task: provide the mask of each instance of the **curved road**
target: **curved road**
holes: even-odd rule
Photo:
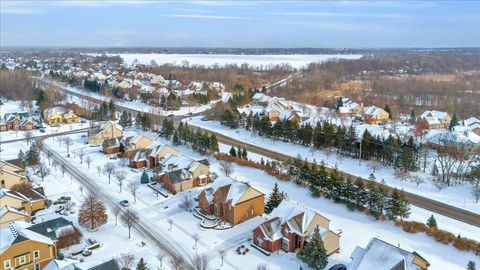
[[[410,204],[426,209],[431,211],[475,226],[480,227],[480,215],[466,210],[431,199],[426,197],[411,193],[405,192],[406,197]],[[277,160],[285,161],[294,157],[286,155],[242,141],[231,138],[219,133],[198,127],[202,130],[209,133],[213,133],[217,136],[218,142],[233,146],[244,145],[249,152],[256,153]],[[55,84],[45,80],[36,78],[37,81],[45,85],[50,85],[60,91],[66,92],[70,94],[87,100],[93,103],[101,104],[104,100],[99,100],[87,95],[81,94],[70,90],[56,83]],[[129,108],[119,105],[115,105],[120,109],[135,113],[139,111]],[[358,177],[345,172],[341,172],[344,177],[349,177],[353,179]],[[175,117],[174,120],[178,124],[182,117]],[[389,191],[393,190],[393,188],[389,186],[383,185]],[[150,114],[154,117],[159,117],[159,115],[154,115]],[[363,179],[362,180],[367,181],[367,179]]]

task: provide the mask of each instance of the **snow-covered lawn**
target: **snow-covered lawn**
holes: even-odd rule
[[[359,59],[362,55],[349,54],[326,55],[327,54],[317,55],[240,55],[218,54],[141,54],[127,53],[125,54],[106,54],[112,56],[118,55],[128,64],[132,64],[135,60],[139,64],[145,64],[149,65],[153,59],[158,65],[169,63],[176,65],[184,65],[185,61],[189,63],[189,65],[197,65],[212,66],[217,63],[220,66],[224,66],[228,64],[235,64],[240,65],[246,63],[252,66],[268,68],[271,65],[288,64],[295,68],[303,67],[313,62],[322,62],[331,59]]]
[[[331,167],[338,166],[339,170],[347,172],[353,175],[368,178],[373,171],[368,161],[362,160],[359,165],[359,160],[347,157],[339,157],[321,150],[313,150],[300,145],[280,141],[276,141],[256,135],[252,132],[241,129],[232,129],[222,125],[218,122],[214,121],[202,121],[200,117],[193,117],[188,119],[189,126],[198,126],[205,129],[213,131],[249,144],[255,145],[269,149],[279,153],[294,157],[300,156],[302,159],[306,158],[310,161],[316,160],[318,162],[324,160],[327,165]],[[480,204],[475,202],[474,198],[471,194],[471,186],[466,184],[462,185],[457,185],[445,188],[440,191],[430,180],[430,175],[425,173],[419,172],[414,173],[425,179],[425,183],[418,186],[413,182],[397,180],[394,176],[394,169],[391,167],[379,166],[376,170],[374,174],[378,181],[384,180],[387,185],[403,189],[406,191],[430,198],[445,203],[477,213],[480,213]]]

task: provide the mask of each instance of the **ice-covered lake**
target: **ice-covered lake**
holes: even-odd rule
[[[217,54],[106,54],[109,55],[118,55],[123,58],[126,63],[131,64],[136,61],[140,64],[150,64],[153,59],[158,65],[169,63],[176,65],[184,65],[187,61],[189,65],[198,65],[211,66],[215,64],[222,66],[229,64],[235,64],[240,65],[246,63],[252,66],[266,68],[271,65],[288,64],[295,68],[303,67],[312,62],[320,62],[331,59],[357,59],[363,56],[362,55],[354,54],[339,54],[303,55],[295,54],[297,55],[239,55]]]

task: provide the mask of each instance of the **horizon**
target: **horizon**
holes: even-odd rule
[[[273,48],[292,49],[296,48],[333,49],[370,49],[475,48],[480,47],[480,3],[465,1],[456,2],[452,1],[435,2],[427,1],[349,1],[301,2],[191,1],[178,2],[160,1],[6,1],[1,2],[0,42],[3,48],[172,48],[240,48],[263,49]]]

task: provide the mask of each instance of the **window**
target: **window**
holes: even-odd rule
[[[9,269],[11,266],[10,260],[5,260],[4,263],[4,267],[5,269]]]
[[[33,255],[34,259],[38,259],[40,257],[39,252],[39,250],[37,250],[33,252]]]
[[[40,270],[40,264],[35,264],[35,268],[33,269],[37,270]]]
[[[25,255],[20,257],[19,258],[19,264],[22,265],[26,263],[26,256]]]

